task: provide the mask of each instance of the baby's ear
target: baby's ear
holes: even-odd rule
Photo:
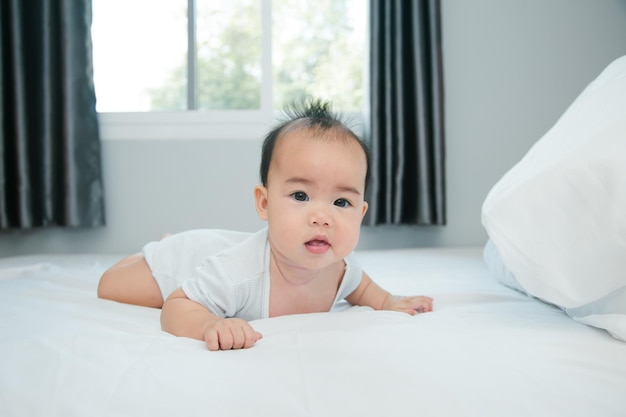
[[[255,204],[257,213],[260,219],[264,220],[268,220],[267,209],[267,188],[262,185],[257,185],[254,190]]]
[[[364,201],[363,203],[362,214],[361,218],[363,219],[368,209],[368,203]]]

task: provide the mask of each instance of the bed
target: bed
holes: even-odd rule
[[[252,322],[265,337],[249,350],[209,352],[200,341],[175,337],[160,330],[158,310],[97,299],[96,285],[102,271],[120,257],[97,255],[51,255],[0,259],[0,415],[4,416],[251,416],[376,416],[401,415],[458,416],[626,416],[626,344],[605,331],[574,321],[560,309],[501,284],[486,265],[482,248],[360,251],[358,255],[366,270],[389,290],[398,293],[432,295],[436,311],[415,316],[348,306],[341,312],[288,316]]]
[[[160,330],[159,310],[98,299],[95,292],[100,274],[121,256],[103,255],[43,255],[0,259],[0,416],[280,416],[299,417],[421,415],[430,416],[511,416],[626,416],[626,182],[626,56],[610,64],[577,98],[553,127],[492,188],[482,206],[482,223],[489,237],[484,246],[469,248],[370,250],[357,253],[366,271],[381,285],[396,294],[425,294],[434,297],[434,312],[412,316],[348,306],[337,312],[279,317],[251,322],[265,336],[251,350],[209,352],[201,341],[175,337]]]

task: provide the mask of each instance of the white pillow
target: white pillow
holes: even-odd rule
[[[605,328],[618,338],[626,340],[626,311],[615,311],[617,294],[626,294],[626,55],[611,63],[578,97],[556,123],[490,191],[482,207],[482,221],[504,264],[527,293],[562,307],[578,320],[597,327]]]

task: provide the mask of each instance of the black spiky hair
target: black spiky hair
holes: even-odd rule
[[[322,132],[329,132],[333,131],[341,133],[348,137],[357,141],[363,150],[366,158],[367,165],[365,183],[366,189],[369,181],[370,172],[369,168],[371,159],[369,148],[346,124],[343,120],[341,115],[332,111],[332,106],[330,102],[308,97],[300,102],[294,102],[287,106],[284,111],[285,119],[277,124],[266,136],[263,143],[260,170],[260,177],[262,185],[267,186],[268,174],[276,141],[284,133],[297,129],[316,129]]]

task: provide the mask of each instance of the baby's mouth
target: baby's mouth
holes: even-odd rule
[[[324,239],[313,239],[305,243],[305,245],[310,252],[315,253],[322,253],[326,251],[330,246],[330,244]]]

